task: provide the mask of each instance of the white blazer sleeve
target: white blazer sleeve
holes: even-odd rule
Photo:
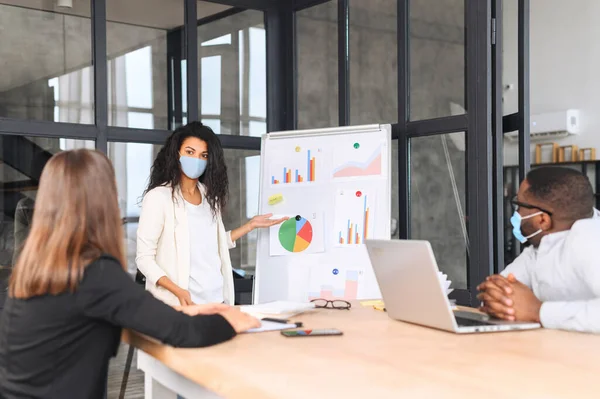
[[[597,244],[597,239],[600,235],[600,224],[591,222],[584,233],[569,238],[564,247],[569,250],[565,266],[575,268],[582,287],[588,288],[593,297],[587,300],[565,301],[547,301],[543,303],[540,312],[540,321],[544,327],[558,329],[595,333],[600,333],[600,251]]]
[[[159,193],[151,190],[144,196],[137,234],[137,246],[136,263],[138,268],[152,285],[156,285],[157,281],[162,277],[166,275],[165,271],[157,264],[156,257],[158,242],[162,234],[165,220],[165,206],[166,206],[164,197]]]
[[[232,249],[236,247],[236,242],[232,240],[231,233],[231,231],[227,231],[227,244],[229,249]]]

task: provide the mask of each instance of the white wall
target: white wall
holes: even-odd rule
[[[581,135],[553,140],[560,145],[576,144],[579,148],[594,147],[600,151],[600,50],[600,26],[597,22],[597,17],[600,13],[600,0],[531,0],[530,47],[530,58],[531,66],[530,77],[531,113],[536,114],[573,108],[581,110]],[[517,63],[517,0],[506,0],[504,4],[504,84],[513,84],[515,88],[504,93],[504,115],[517,111],[518,98]],[[518,144],[505,142],[504,153],[505,166],[518,164]]]

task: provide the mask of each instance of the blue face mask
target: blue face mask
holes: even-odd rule
[[[518,211],[515,211],[513,215],[510,220],[513,227],[513,234],[517,240],[523,244],[529,239],[537,235],[543,231],[541,229],[532,234],[528,236],[524,236],[521,230],[521,225],[522,221],[533,217],[543,213],[544,212],[539,212],[529,215],[523,218]]]
[[[205,171],[207,164],[207,160],[192,157],[184,156],[180,156],[180,160],[181,168],[184,174],[191,179],[196,179],[200,177]]]

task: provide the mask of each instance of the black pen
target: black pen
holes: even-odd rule
[[[289,321],[285,319],[269,318],[268,316],[267,318],[263,318],[260,320],[274,322],[276,323],[287,324]]]

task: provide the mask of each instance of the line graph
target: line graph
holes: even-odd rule
[[[383,174],[383,144],[380,142],[373,143],[369,142],[361,143],[358,142],[353,145],[342,145],[336,148],[334,152],[334,167],[332,171],[332,176],[334,179],[379,176]]]

